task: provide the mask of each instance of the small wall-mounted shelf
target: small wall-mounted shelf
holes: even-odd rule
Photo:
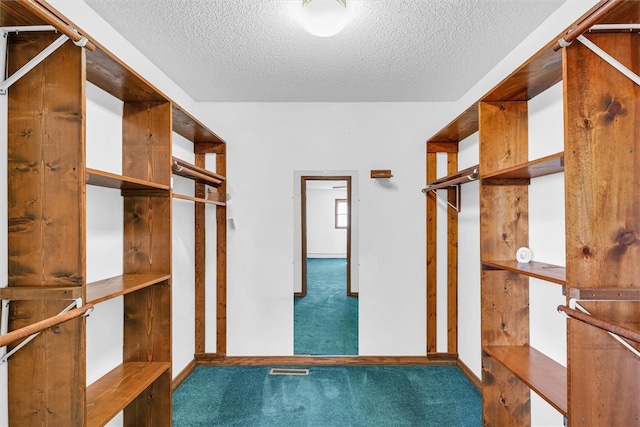
[[[391,170],[371,170],[371,175],[370,175],[372,179],[381,178],[391,178],[393,177],[392,172]]]
[[[173,164],[172,168],[174,174],[193,180],[197,182],[216,187],[220,186],[225,181],[225,177],[194,165],[178,158],[173,157]]]

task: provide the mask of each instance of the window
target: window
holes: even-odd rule
[[[348,226],[349,210],[348,199],[335,199],[335,229],[346,229]]]

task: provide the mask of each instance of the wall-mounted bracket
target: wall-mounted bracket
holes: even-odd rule
[[[34,68],[54,52],[70,38],[63,34],[48,46],[41,52],[29,61],[13,74],[5,79],[4,70],[6,69],[7,47],[7,39],[9,33],[29,32],[37,32],[58,31],[52,26],[43,25],[39,26],[22,26],[0,27],[0,70],[2,70],[0,85],[0,95],[6,95],[9,87]],[[79,41],[74,43],[79,46],[85,46],[89,40],[83,37]]]

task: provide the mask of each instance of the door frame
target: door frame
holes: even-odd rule
[[[301,243],[301,292],[294,292],[294,296],[299,297],[304,297],[307,293],[307,226],[306,203],[307,181],[345,181],[347,184],[347,201],[349,214],[347,224],[347,243],[346,258],[347,262],[346,281],[347,283],[346,292],[348,296],[358,296],[358,293],[352,290],[352,216],[353,208],[352,175],[333,175],[329,176],[311,175],[302,175],[300,178],[300,215]]]

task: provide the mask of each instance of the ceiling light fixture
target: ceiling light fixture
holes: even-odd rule
[[[302,0],[303,4],[301,18],[302,23],[309,32],[317,36],[324,37],[333,36],[342,30],[346,25],[349,15],[346,3],[346,0]]]

